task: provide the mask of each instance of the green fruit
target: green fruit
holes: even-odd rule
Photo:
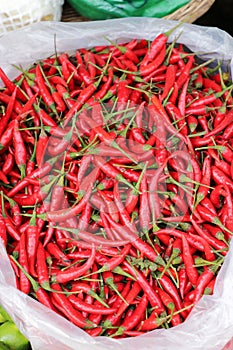
[[[0,340],[0,350],[10,350],[10,348],[2,342]]]
[[[29,350],[30,346],[28,341],[23,334],[22,334],[14,323],[9,321],[6,321],[5,323],[0,326],[0,340],[4,345],[8,346],[9,350]],[[4,350],[3,346],[2,348],[0,347],[1,350]]]
[[[0,323],[4,323],[6,321],[12,321],[11,317],[9,315],[1,305],[0,306]],[[1,350],[1,346],[0,349]]]

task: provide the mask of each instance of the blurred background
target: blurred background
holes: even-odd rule
[[[233,0],[215,0],[214,4],[211,7],[202,17],[199,17],[199,19],[195,21],[195,24],[202,25],[217,27],[228,32],[232,37],[233,35]]]

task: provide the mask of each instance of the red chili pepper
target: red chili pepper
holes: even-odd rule
[[[66,114],[64,118],[64,126],[67,126],[69,122],[75,113],[80,110],[80,109],[83,105],[93,94],[96,91],[97,87],[97,83],[92,83],[82,90],[77,101],[75,103],[69,110]]]
[[[70,301],[74,308],[80,311],[83,311],[88,313],[93,314],[110,315],[116,312],[116,309],[112,308],[105,308],[100,305],[92,305],[84,302],[80,299],[74,295],[69,295],[68,298],[69,302]]]
[[[140,193],[141,191],[140,197],[139,216],[139,220],[141,229],[144,233],[149,231],[150,224],[151,220],[151,216],[149,208],[149,201],[148,190],[147,179],[145,175],[144,175],[141,181],[140,186]]]
[[[76,94],[75,95],[80,92],[80,89],[76,90],[73,90],[69,93],[67,89],[67,86],[64,86],[64,84],[60,83],[59,82],[56,86],[57,91],[62,99],[63,99],[65,103],[68,107],[68,108],[72,108],[75,103],[75,101],[71,98],[75,97],[72,95]],[[66,82],[64,83],[67,85]]]
[[[94,262],[95,256],[95,247],[93,247],[92,250],[90,257],[87,260],[82,266],[76,267],[70,267],[69,269],[65,271],[61,271],[52,276],[52,281],[58,283],[65,283],[74,279],[76,279],[81,276],[85,275],[89,269],[90,269]]]
[[[36,224],[36,212],[34,207],[33,215],[31,219],[30,220],[28,227],[26,231],[26,247],[28,259],[28,266],[30,274],[34,276],[35,277],[37,277],[37,274],[35,270],[36,255],[38,243],[39,241],[39,232],[38,228]]]
[[[210,295],[214,293],[214,288],[216,280],[216,275],[207,285],[204,290],[204,295]]]
[[[108,216],[108,220],[111,225],[111,228],[115,229],[118,234],[120,235],[121,239],[130,242],[135,248],[139,250],[142,255],[146,257],[150,260],[154,262],[156,262],[157,257],[159,259],[158,255],[150,245],[146,242],[145,242],[135,234],[135,232],[130,231],[130,230],[127,226],[123,226],[115,222]]]
[[[0,217],[0,238],[2,241],[5,247],[7,246],[7,234],[5,222],[1,214]]]
[[[188,59],[188,60],[177,80],[177,83],[178,89],[181,88],[186,81],[189,77],[190,73],[190,71],[194,63],[194,57],[192,54]]]
[[[231,174],[231,165],[225,161],[223,160],[215,160],[215,161],[214,165],[221,170],[227,175]]]
[[[134,266],[133,268],[128,262],[124,261],[124,266],[128,268],[127,269],[137,280],[144,292],[147,296],[150,303],[152,307],[156,307],[158,314],[164,311],[164,307],[162,304],[160,297],[156,294],[154,290],[150,285],[143,274]]]
[[[217,216],[217,213],[215,208],[211,201],[207,196],[206,198],[205,198],[202,200],[201,205],[207,209],[213,214]]]
[[[62,290],[59,284],[55,283],[54,282],[51,286],[53,290],[57,290],[58,292],[53,292],[51,295],[52,301],[54,300],[56,303],[56,307],[59,307],[59,310],[72,322],[77,326],[84,329],[93,328],[94,326],[91,322],[87,322],[79,311],[74,308],[71,303],[64,294],[58,293],[63,291]]]
[[[177,311],[181,310],[183,307],[178,291],[173,283],[170,278],[165,275],[163,275],[159,280],[163,289],[171,296],[174,302]],[[187,314],[186,310],[181,312],[182,317],[186,318]]]
[[[168,38],[164,33],[162,33],[156,37],[152,42],[150,47],[150,51],[147,51],[146,55],[145,56],[141,62],[141,64],[143,67],[148,65],[148,63],[154,60],[154,59],[165,46],[167,42]]]
[[[47,196],[49,192],[52,185],[53,185],[53,180],[52,182],[43,186],[32,194],[31,195],[23,194],[16,194],[13,198],[17,204],[18,203],[21,206],[33,206],[37,203],[39,203],[43,201]]]
[[[143,65],[141,61],[140,70],[140,75],[142,76],[146,76],[150,74],[158,68],[164,62],[166,51],[165,45],[164,44],[161,48],[161,49],[157,55],[151,62],[146,64],[147,65]]]
[[[141,322],[141,325],[139,327],[139,331],[145,331],[145,332],[153,330],[159,327],[163,324],[163,321],[160,321],[160,319],[158,315],[156,308],[155,310],[153,310],[149,317]]]
[[[195,240],[193,240],[191,236],[190,236],[186,233],[176,229],[171,229],[167,228],[165,229],[161,229],[153,234],[156,234],[160,239],[161,235],[171,235],[175,237],[181,238],[182,240],[182,237],[184,234],[189,244],[195,248],[201,251],[204,251],[204,246]],[[168,240],[167,241],[168,243]]]
[[[90,75],[89,71],[87,70],[83,64],[80,64],[77,69],[77,71],[81,80],[82,80],[85,86],[86,86],[90,85],[93,81],[93,80]],[[93,69],[95,69],[94,65],[93,67],[92,65]]]
[[[52,96],[49,91],[48,87],[46,85],[43,75],[44,74],[42,68],[39,63],[38,65],[37,63],[35,71],[36,75],[36,81],[38,85],[41,95],[46,105],[55,113],[57,113],[56,110],[54,100]]]
[[[3,196],[6,198],[10,205],[11,213],[11,217],[13,224],[17,227],[18,227],[22,224],[22,220],[21,211],[17,203],[16,202],[5,195]]]
[[[13,138],[15,153],[15,161],[20,170],[21,174],[21,176],[23,179],[26,175],[26,170],[27,154],[27,150],[23,139],[20,131],[19,130],[19,123],[17,119],[16,118],[13,133]]]
[[[188,130],[185,119],[182,116],[179,109],[171,102],[168,102],[166,105],[166,109],[172,118],[173,119],[176,121],[181,134],[186,135],[188,134]]]
[[[185,291],[187,284],[188,279],[187,278],[187,273],[185,267],[183,268],[181,268],[178,273],[179,281],[179,290],[182,300],[183,300],[185,295]]]
[[[230,189],[232,193],[233,191],[233,181],[221,170],[215,166],[212,166],[211,168],[211,172],[212,178],[215,182],[217,185],[226,184]]]
[[[98,190],[98,192],[104,201],[106,205],[106,209],[107,211],[114,221],[118,222],[119,220],[119,214],[118,209],[115,203],[112,199],[108,198],[104,192],[105,191],[102,191]]]
[[[225,91],[223,89],[223,91],[215,93],[210,94],[199,98],[196,102],[195,100],[191,105],[192,108],[198,107],[200,106],[207,105],[212,103],[217,99],[223,95]]]
[[[10,173],[14,166],[15,162],[15,161],[14,157],[12,153],[8,153],[6,156],[6,157],[3,164],[2,169],[3,172],[6,176],[9,172]]]
[[[30,176],[25,178],[18,182],[16,186],[7,193],[8,197],[12,197],[14,196],[20,191],[28,185],[31,181],[32,180],[38,178],[42,178],[51,171],[51,170],[53,166],[57,161],[57,157],[54,157],[45,162],[41,168],[36,168]]]
[[[16,94],[18,99],[19,99],[23,102],[27,101],[26,100],[26,98],[22,91],[9,79],[2,69],[1,67],[0,70],[0,78],[5,85],[8,90],[9,88],[9,90],[11,94],[16,90]]]
[[[149,185],[149,202],[151,213],[153,224],[155,220],[157,220],[161,215],[161,209],[159,201],[159,197],[157,192],[158,188],[159,179],[166,165],[166,163],[165,163],[159,167],[155,172],[152,180],[150,184]]]
[[[221,86],[218,84],[213,80],[209,78],[205,78],[204,76],[203,81],[203,87],[209,89],[213,90],[217,92],[221,92],[222,90]]]
[[[51,256],[55,258],[59,261],[60,260],[62,261],[63,265],[68,266],[70,265],[70,261],[68,259],[66,255],[59,247],[56,243],[51,241],[46,245],[46,249]]]
[[[228,140],[232,138],[233,136],[233,123],[230,123],[225,129],[223,133],[222,137],[224,140]]]
[[[12,222],[10,218],[6,213],[5,211],[4,200],[4,196],[2,192],[1,193],[1,214],[4,221],[7,233],[12,237],[14,241],[20,241],[20,234],[18,230]]]
[[[104,321],[104,326],[108,327],[110,326],[111,327],[115,325],[119,320],[124,312],[127,308],[130,303],[130,300],[133,298],[134,299],[140,290],[141,289],[135,281],[134,287],[135,286],[134,290],[130,289],[131,287],[131,281],[126,282],[126,283],[121,295],[117,295],[117,297],[115,301],[112,306],[112,307],[118,309],[117,313],[112,314],[107,316]],[[123,301],[125,300],[126,302]]]
[[[7,104],[10,102],[11,97],[5,93],[0,92],[0,101],[1,101]],[[14,110],[16,113],[17,114],[21,114],[22,108],[22,106],[19,101],[15,100],[14,106]]]
[[[124,180],[124,181],[135,182],[137,182],[139,180],[140,174],[137,172],[129,168],[130,169],[122,167],[118,161],[119,165],[112,161],[114,160],[110,160],[109,164],[111,165],[119,171],[119,180],[117,177],[117,180],[124,183],[121,178],[122,177],[126,178]],[[132,189],[132,186],[128,186],[131,187]],[[125,164],[125,161],[124,162]]]
[[[138,202],[139,197],[138,194],[138,193],[131,189],[129,189],[127,193],[127,195],[125,204],[125,208],[128,212],[130,214],[132,213],[136,206]]]
[[[49,289],[50,284],[49,279],[49,272],[48,267],[46,261],[46,253],[44,248],[40,241],[39,241],[37,246],[36,257],[36,270],[38,281],[42,288],[47,289]]]
[[[197,270],[194,266],[194,262],[190,251],[188,242],[184,235],[183,237],[182,235],[183,256],[184,262],[188,277],[193,286],[196,286],[198,278],[198,274]]]
[[[35,168],[36,155],[37,139],[34,144],[34,148],[30,158],[27,162],[26,169],[26,176],[30,176],[31,175]],[[30,195],[32,193],[31,191]]]
[[[112,67],[109,67],[107,73],[108,73],[108,77],[107,80],[99,89],[93,96],[94,100],[98,101],[99,100],[103,99],[110,90],[110,87],[112,83],[113,79],[113,71]],[[87,102],[89,105],[90,101],[90,100],[88,100]]]
[[[196,71],[196,73],[197,77],[195,78],[194,83],[195,88],[200,89],[203,87],[203,77],[201,71]]]
[[[139,303],[131,315],[124,318],[123,322],[120,327],[121,330],[123,330],[123,334],[126,334],[126,331],[132,330],[133,329],[138,325],[140,321],[142,316],[146,310],[146,308],[148,304],[148,299],[146,294],[144,294],[141,299]]]
[[[170,65],[167,67],[165,81],[165,85],[161,96],[161,100],[164,100],[170,92],[174,84],[176,77],[177,66],[173,65]]]
[[[132,186],[126,179],[119,170],[108,162],[104,160],[105,159],[99,156],[94,156],[93,160],[96,165],[109,177],[116,180],[126,184],[127,185],[129,185],[129,187],[133,187]]]
[[[87,170],[91,164],[92,156],[90,155],[84,155],[82,158],[81,162],[80,163],[78,174],[77,177],[79,185],[80,184],[85,175]]]
[[[206,135],[203,137],[205,138],[209,137],[208,138],[212,137],[217,134],[224,130],[227,126],[233,122],[233,111],[228,111],[225,115],[225,117],[221,123],[219,125]]]
[[[209,156],[206,156],[203,163],[202,172],[202,178],[200,182],[200,187],[199,185],[196,197],[196,201],[197,205],[199,203],[208,195],[209,189],[211,182],[211,160]]]
[[[215,254],[213,253],[209,244],[203,237],[200,237],[191,233],[189,233],[189,236],[193,237],[193,239],[195,239],[201,243],[204,247],[204,249],[206,260],[210,261],[214,261],[215,259]]]
[[[26,245],[26,237],[24,233],[23,233],[20,238],[19,245],[19,262],[22,267],[27,271],[25,272],[29,272],[28,258],[27,254]],[[20,290],[26,294],[29,294],[31,286],[30,282],[21,269],[19,272],[20,278],[19,282],[20,288]]]
[[[196,304],[200,299],[204,293],[205,288],[206,288],[209,283],[213,278],[215,273],[216,268],[206,267],[205,271],[202,272],[198,279],[196,289],[195,287],[194,294],[193,303]]]
[[[15,120],[13,120],[9,123],[8,127],[1,137],[0,140],[0,150],[4,149],[5,147],[9,146],[9,145],[13,140],[13,134],[15,122]]]
[[[9,102],[7,106],[6,112],[2,118],[1,117],[0,132],[0,137],[1,137],[6,129],[7,126],[12,115],[13,110],[16,99],[16,97],[17,89],[15,88],[10,98]],[[0,71],[1,73],[1,69]]]
[[[210,235],[207,231],[203,229],[193,220],[191,220],[193,226],[198,234],[208,242],[211,247],[212,245],[215,249],[222,250],[223,252],[221,253],[225,255],[226,252],[224,253],[228,249],[226,243],[225,243],[214,237]]]
[[[142,133],[142,130],[139,128],[132,128],[130,131],[136,143],[143,144],[147,143],[146,142],[146,141]]]
[[[110,271],[114,270],[116,267],[121,265],[121,264],[125,259],[127,255],[128,254],[131,247],[131,244],[127,244],[121,251],[119,255],[120,256],[116,256],[107,261],[100,270],[99,272]]]
[[[160,101],[156,96],[157,95],[153,95],[151,98],[151,101],[154,107],[154,109],[157,113],[155,114],[155,118],[158,112],[159,114],[159,116],[162,121],[163,121],[165,129],[171,133],[172,135],[174,134],[182,140],[183,140],[186,145],[187,143],[186,137],[185,139],[184,136],[178,132],[177,133],[177,129],[170,123],[170,120],[163,106]]]
[[[120,194],[119,191],[119,186],[118,182],[115,182],[114,187],[114,193],[113,191],[114,196],[114,200],[116,204],[116,206],[119,212],[119,217],[122,224],[129,228],[129,230],[130,230],[136,234],[136,229],[134,223],[131,222],[131,219],[129,214],[121,200]],[[115,220],[114,220],[115,222],[117,221]],[[110,215],[111,217],[111,214]]]

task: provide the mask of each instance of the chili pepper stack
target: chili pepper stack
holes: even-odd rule
[[[1,199],[0,234],[15,274],[16,285],[22,291],[83,329],[92,336],[108,336],[116,338],[135,337],[157,328],[169,328],[184,322],[203,295],[213,293],[216,276],[224,261],[233,232],[233,112],[232,83],[229,71],[215,60],[201,61],[197,54],[180,44],[168,42],[170,32],[160,34],[152,41],[134,39],[126,43],[77,49],[74,55],[62,53],[35,63],[26,71],[21,69],[18,77],[12,82],[1,69],[0,78],[4,85],[0,92],[1,113],[0,136],[0,183]]]

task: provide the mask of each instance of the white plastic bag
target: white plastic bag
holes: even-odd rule
[[[62,7],[64,0],[9,0],[0,0],[0,35],[8,31],[16,29],[35,22],[48,20],[51,21],[59,21],[61,18]]]
[[[3,246],[0,244],[0,302],[10,314],[20,329],[30,340],[34,350],[99,350],[119,350],[123,349],[132,350],[204,350],[221,350],[224,346],[233,336],[233,244],[218,275],[214,295],[210,296],[204,296],[191,312],[190,316],[183,324],[167,330],[161,329],[150,332],[140,337],[116,340],[105,337],[92,338],[83,331],[37,302],[19,291],[15,288],[13,272],[11,268]],[[61,23],[43,22],[11,32],[0,39],[0,65],[12,79],[19,73],[11,64],[20,65],[25,68],[37,60],[45,58],[55,52],[54,43],[55,39],[57,52],[66,52],[71,53],[77,48],[96,45],[109,44],[104,37],[120,42],[135,38],[144,38],[152,40],[155,36],[172,28],[177,23],[161,19],[141,18],[127,18],[103,21],[76,23]],[[216,28],[202,27],[184,23],[168,40],[172,40],[180,33],[179,41],[187,45],[192,51],[205,52],[203,58],[207,59],[212,57],[231,62],[231,69],[233,73],[233,38],[226,33]]]

